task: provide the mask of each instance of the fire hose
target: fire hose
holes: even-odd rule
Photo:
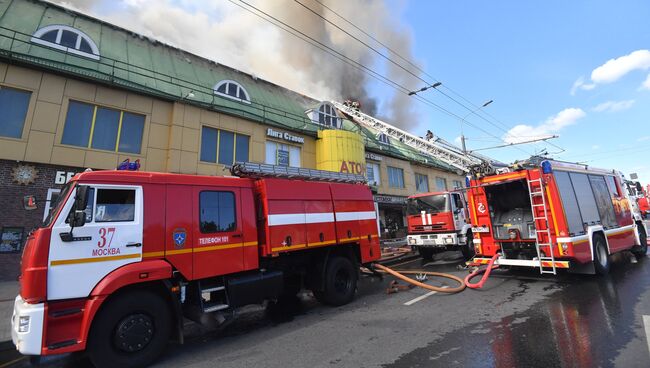
[[[382,251],[380,262],[386,262],[391,261],[395,259],[397,259],[413,251],[409,248],[401,247],[403,248],[395,248],[390,250],[392,251],[388,251],[386,252]]]
[[[500,266],[496,265],[495,267],[494,263],[500,255],[497,252],[491,259],[487,265],[487,267],[483,269],[478,269],[476,270],[465,278],[464,283],[468,288],[477,289],[482,288],[487,279],[492,271]],[[471,279],[481,274],[483,274],[481,280],[477,283],[470,283]]]
[[[384,272],[389,274],[411,284],[428,290],[446,293],[457,293],[464,290],[466,286],[462,279],[456,276],[450,274],[420,270],[404,270],[396,271],[380,264],[374,264],[374,267],[380,272]],[[423,275],[447,278],[457,282],[459,286],[453,288],[439,287],[426,284],[405,276],[407,274]]]

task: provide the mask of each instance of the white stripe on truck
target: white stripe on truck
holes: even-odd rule
[[[336,212],[336,221],[344,221],[365,220],[372,220],[376,219],[376,213],[373,211],[363,211],[359,212]]]
[[[274,214],[268,215],[268,225],[273,226],[316,223],[326,223],[330,222],[339,221],[376,220],[376,213],[373,211],[361,211],[359,212],[340,212],[335,214],[331,212],[323,213],[309,213],[287,214]]]

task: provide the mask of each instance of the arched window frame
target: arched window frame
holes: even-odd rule
[[[245,88],[239,83],[235,81],[231,80],[222,80],[216,84],[213,88],[214,94],[233,100],[244,103],[251,104],[250,96]],[[234,86],[238,88],[237,93],[237,97],[231,95],[227,93],[219,92],[218,90],[222,85],[226,85],[226,91],[228,91]]]
[[[377,139],[381,144],[390,145],[390,139],[387,134],[381,132],[379,133],[378,133],[376,137]]]
[[[54,24],[46,26],[39,29],[34,33],[31,39],[31,42],[39,44],[83,57],[99,60],[100,56],[99,49],[94,41],[84,32],[71,26]],[[60,44],[63,31],[68,31],[74,33],[78,36],[76,42],[75,48],[68,47]],[[55,42],[44,40],[40,37],[52,31],[57,31],[57,34]],[[82,39],[88,43],[92,51],[92,53],[79,50]]]
[[[313,109],[308,111],[311,121],[316,124],[337,129],[341,127],[342,121],[337,112],[336,108],[331,104],[327,102],[322,102],[319,106]]]

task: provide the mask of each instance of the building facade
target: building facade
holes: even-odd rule
[[[115,169],[123,160],[138,161],[142,170],[203,175],[229,175],[228,168],[235,162],[243,161],[361,173],[366,174],[376,195],[384,237],[399,237],[405,234],[405,198],[412,193],[450,189],[461,185],[462,173],[447,165],[357,124],[329,103],[304,96],[237,70],[145,38],[109,24],[45,2],[29,0],[14,0],[0,3],[0,158],[0,280],[17,277],[20,251],[28,232],[43,221],[62,186],[76,173],[88,169]],[[25,196],[36,197],[36,209],[25,210]]]

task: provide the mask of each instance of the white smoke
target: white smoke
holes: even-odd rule
[[[397,92],[382,96],[369,90],[370,77],[363,72],[314,47],[228,1],[176,0],[53,0],[53,2],[82,12],[138,33],[256,76],[319,100],[336,100],[353,99],[361,101],[363,110],[372,114],[378,113],[394,124],[408,129],[417,125],[419,114],[411,99]],[[307,10],[293,0],[279,0],[273,1],[249,0],[250,4],[273,16],[368,68],[385,70],[388,78],[410,89],[417,89],[423,83]],[[412,39],[409,29],[399,22],[383,0],[366,0],[350,1],[318,0],[384,43],[405,58],[413,60],[411,49]],[[297,0],[377,49],[387,54],[387,50],[381,47],[313,0]],[[382,107],[379,112],[375,111],[377,98]],[[244,3],[235,0],[236,3],[246,7]],[[393,59],[405,65],[392,54]]]

